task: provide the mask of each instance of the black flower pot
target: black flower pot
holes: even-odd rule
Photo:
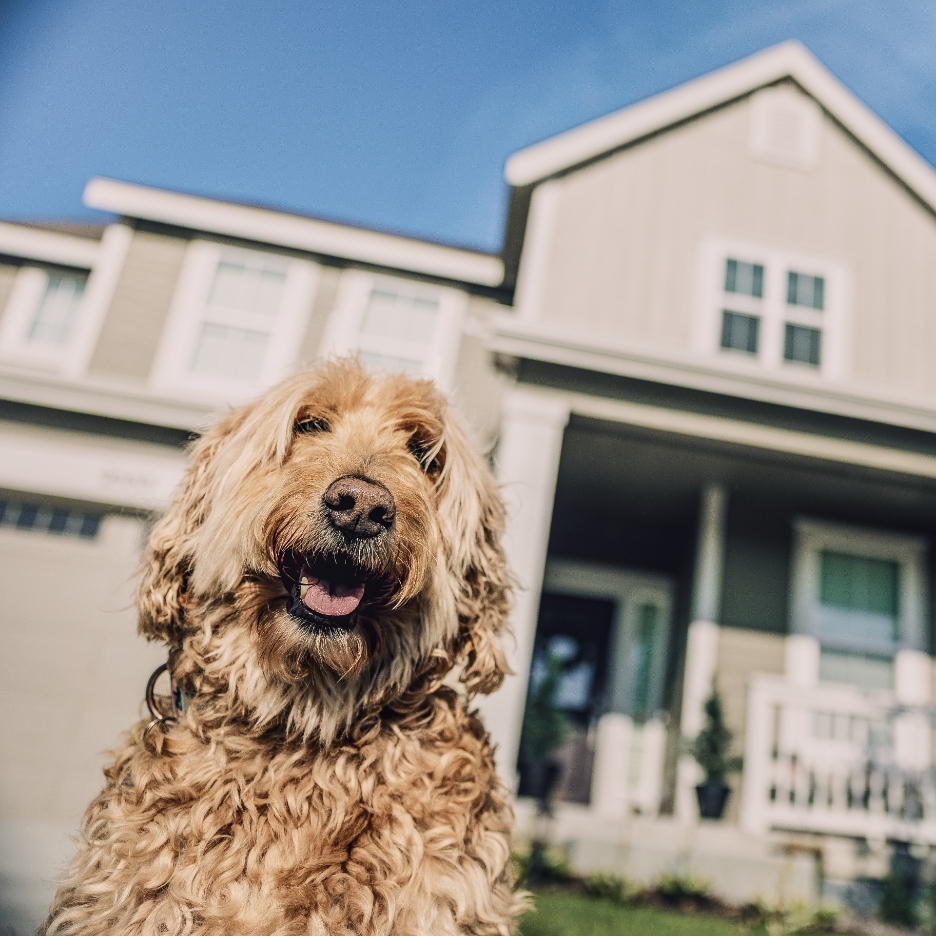
[[[709,780],[695,787],[701,818],[712,819],[720,819],[724,812],[728,797],[731,791],[729,786],[720,780]]]

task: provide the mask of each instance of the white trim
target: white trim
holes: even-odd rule
[[[72,353],[66,362],[64,373],[73,378],[85,376],[122,271],[133,237],[133,230],[125,224],[116,223],[108,226],[103,235],[97,260],[87,283],[81,313],[80,331],[76,337]]]
[[[580,416],[645,428],[671,434],[711,440],[773,452],[780,452],[824,461],[925,478],[936,478],[936,457],[902,450],[737,420],[569,392],[538,390],[539,395],[554,398],[557,407],[563,407]]]
[[[0,253],[35,261],[87,269],[93,267],[97,259],[100,245],[97,240],[38,229],[6,222],[0,222]]]
[[[923,396],[911,397],[878,390],[871,396],[852,384],[831,383],[813,369],[793,367],[770,371],[729,356],[715,364],[696,355],[671,353],[636,345],[617,336],[588,334],[568,328],[522,321],[512,314],[502,313],[492,316],[488,350],[507,355],[722,394],[936,432],[936,408]],[[847,333],[842,344],[847,347]]]
[[[621,146],[788,77],[792,78],[929,206],[936,209],[936,172],[886,124],[843,85],[799,42],[792,39],[670,90],[519,151],[507,159],[504,176],[512,186],[529,185],[594,158]]]
[[[198,432],[203,431],[213,420],[218,408],[209,402],[177,399],[173,400],[158,396],[147,390],[121,381],[87,377],[78,382],[52,374],[37,373],[34,369],[0,364],[0,395],[3,399],[71,412],[88,414]]]
[[[86,206],[125,215],[264,243],[487,286],[499,286],[503,279],[503,264],[498,257],[480,253],[288,214],[268,209],[240,205],[97,177],[89,181],[83,194]]]
[[[460,290],[424,283],[419,281],[349,269],[342,274],[334,306],[328,320],[320,345],[320,356],[349,354],[361,349],[361,325],[372,291],[383,286],[388,290],[423,297],[438,304],[438,318],[432,339],[423,349],[411,351],[422,360],[422,373],[432,377],[444,388],[451,389],[454,379],[462,327],[467,307],[467,295]]]
[[[783,381],[796,381],[820,374],[826,380],[844,380],[847,375],[850,355],[848,317],[851,294],[851,280],[843,266],[820,257],[726,238],[710,238],[701,244],[698,304],[693,324],[694,346],[698,352],[726,367],[756,378],[766,370]],[[723,310],[754,315],[760,319],[759,349],[756,354],[727,350],[720,346]],[[821,331],[820,365],[814,367],[784,360],[784,331],[786,323],[806,325]],[[761,299],[724,292],[725,263],[728,257],[764,266],[764,294]],[[823,310],[787,305],[787,274],[791,271],[819,276],[825,281]]]
[[[319,267],[313,263],[263,251],[248,251],[196,239],[187,249],[166,323],[154,361],[149,383],[153,389],[168,396],[191,396],[193,391],[204,399],[240,403],[287,376],[295,362],[319,278]],[[279,309],[269,317],[269,343],[265,350],[261,372],[256,382],[194,372],[189,367],[207,311],[207,300],[219,262],[227,256],[255,258],[263,262],[281,262],[286,277]]]
[[[551,257],[551,248],[561,194],[561,183],[557,180],[551,180],[537,187],[533,192],[520,261],[515,301],[516,313],[519,318],[526,320],[534,320],[541,317],[541,309]]]
[[[819,590],[819,555],[822,550],[829,549],[846,554],[896,562],[900,568],[900,596],[898,606],[900,636],[892,650],[921,650],[925,645],[925,596],[926,582],[925,559],[927,543],[923,537],[867,529],[797,517],[794,526],[795,537],[790,582],[790,633],[818,637],[815,615]]]
[[[31,266],[22,266],[16,277],[0,325],[0,355],[6,362],[55,372],[66,370],[86,327],[87,285],[71,309],[73,334],[63,344],[50,344],[29,341],[29,333],[45,296],[50,280],[50,271]],[[75,277],[81,277],[80,271],[75,271]]]
[[[186,461],[182,451],[152,444],[95,438],[62,431],[53,431],[2,423],[0,427],[0,448],[4,452],[0,464],[0,488],[149,510],[166,508],[184,472]]]

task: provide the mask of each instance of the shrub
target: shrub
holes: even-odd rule
[[[598,873],[585,878],[585,890],[589,895],[600,899],[604,899],[622,905],[634,902],[640,892],[639,888],[631,887],[625,879],[612,873]]]
[[[704,904],[709,902],[712,898],[710,885],[706,882],[687,875],[671,874],[662,876],[653,888],[654,892],[660,896],[666,902],[678,905],[689,903]]]

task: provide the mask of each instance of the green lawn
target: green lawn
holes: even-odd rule
[[[523,916],[520,927],[520,936],[737,936],[737,926],[725,921],[701,916],[683,915],[648,908],[620,906],[607,901],[566,893],[541,893],[534,896],[535,908]]]

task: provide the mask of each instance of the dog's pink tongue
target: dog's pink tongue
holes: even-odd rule
[[[363,598],[364,590],[364,584],[346,584],[310,577],[309,584],[302,601],[306,606],[317,613],[328,616],[345,616],[351,614],[358,606]]]

